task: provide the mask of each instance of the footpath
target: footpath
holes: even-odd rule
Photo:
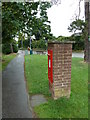
[[[15,58],[11,61],[3,72],[2,75],[2,117],[5,118],[32,118],[32,113],[29,108],[28,94],[26,90],[26,84],[24,76],[24,53],[21,51],[16,58]]]

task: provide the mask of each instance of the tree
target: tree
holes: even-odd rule
[[[76,19],[76,20],[72,22],[68,28],[69,32],[73,32],[73,34],[78,33],[76,32],[81,32],[83,34],[85,30],[86,23],[84,21],[80,19]]]
[[[22,3],[18,3],[17,5],[17,3],[5,2],[6,3],[2,3],[2,27],[3,25],[2,30],[2,43],[11,42],[12,42],[13,37],[15,37],[16,33],[20,30],[22,25],[21,18],[22,17],[20,17],[22,13],[20,12],[22,11],[20,7],[22,6]]]
[[[87,23],[80,19],[76,19],[76,20],[72,22],[68,28],[69,32],[72,32],[74,34],[71,36],[77,36],[75,35],[80,36],[82,37],[80,38],[84,41],[86,37],[87,33],[86,28],[85,30]]]
[[[51,31],[51,28],[49,24],[50,24],[50,21],[48,21],[48,18],[46,10],[50,7],[50,3],[48,2],[29,2],[21,3],[17,2],[19,3],[13,2],[4,2],[6,3],[2,3],[2,26],[3,24],[2,31],[2,40],[3,42],[1,43],[5,43],[7,42],[12,43],[13,38],[17,35],[18,36],[20,32],[23,34],[27,33],[28,38],[30,38],[30,36],[35,35],[36,39],[37,39],[38,35],[39,37],[38,39],[44,38],[48,37]],[[40,12],[40,16],[38,18],[38,8]]]
[[[39,7],[40,11],[40,17],[38,18],[37,16],[36,20],[34,17],[34,21],[33,19],[34,23],[32,27],[32,35],[35,35],[36,40],[39,40],[44,38],[46,38],[44,39],[49,38],[51,30],[50,23],[50,21],[48,21],[47,10],[50,6],[51,7],[50,3],[48,2],[41,2]]]

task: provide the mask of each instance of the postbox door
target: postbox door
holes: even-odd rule
[[[53,66],[51,65],[53,65],[52,61],[53,63],[53,51],[52,50],[48,50],[48,78],[50,83],[53,83]]]

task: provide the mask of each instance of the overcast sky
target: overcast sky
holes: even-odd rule
[[[75,13],[77,16],[79,13],[79,9],[78,4],[79,6],[79,0],[61,0],[61,4],[57,6],[57,5],[52,6],[49,10],[48,8],[48,17],[50,22],[51,20],[51,31],[54,35],[55,36],[57,37],[61,35],[64,36],[69,36],[73,33],[69,33],[67,27],[68,29],[68,27],[72,21],[72,19],[73,21],[75,17]],[[84,0],[81,2],[81,11],[80,18],[83,19],[84,19]]]

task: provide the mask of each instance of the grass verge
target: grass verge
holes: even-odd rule
[[[13,53],[15,54],[4,55],[3,53],[2,58],[2,70],[6,69],[5,68],[11,60],[15,58],[17,54]]]
[[[88,118],[88,65],[85,63],[84,63],[82,58],[72,58],[72,65],[71,82],[71,95],[69,99],[63,98],[61,98],[57,100],[53,100],[49,92],[48,79],[48,69],[47,60],[47,56],[43,55],[33,55],[31,56],[25,56],[25,71],[27,82],[28,88],[30,95],[38,94],[42,94],[46,96],[44,97],[47,97],[48,101],[47,103],[39,105],[39,106],[34,107],[34,109],[36,113],[39,118]]]

